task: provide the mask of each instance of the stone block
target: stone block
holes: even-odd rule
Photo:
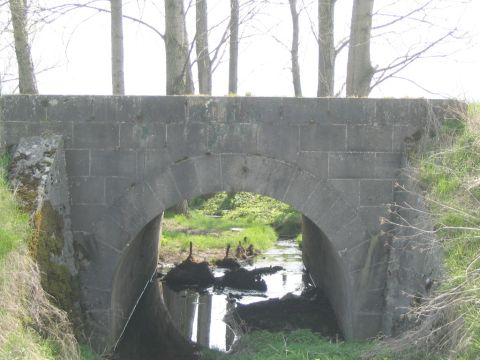
[[[239,123],[243,123],[237,120],[239,108],[239,98],[235,97],[210,97],[205,105],[206,113],[206,120],[212,123],[230,123],[234,122]],[[196,117],[202,118],[202,112],[199,108],[192,114],[191,112],[189,115],[189,120],[193,122]]]
[[[396,119],[396,124],[410,124],[416,126],[424,127],[429,119],[430,116],[433,115],[433,109],[435,106],[435,101],[431,101],[426,99],[412,99],[408,104],[408,109],[409,113],[408,117],[404,117]]]
[[[292,178],[285,194],[283,202],[287,203],[299,211],[302,212],[309,197],[314,191],[319,183],[324,181],[319,179],[313,175],[300,169],[298,169]]]
[[[399,124],[409,124],[412,120],[411,118],[410,105],[411,100],[387,99],[379,99],[376,103],[376,116],[374,124],[378,124],[382,125],[386,124],[390,125]]]
[[[258,138],[257,143],[258,149],[258,153],[264,155],[281,160],[294,163],[298,160],[299,146],[299,127],[294,125],[265,124],[261,124],[258,129]]]
[[[91,176],[120,176],[124,177],[135,178],[136,174],[136,152],[129,150],[91,150]]]
[[[73,123],[66,121],[42,121],[40,122],[30,123],[28,126],[28,133],[32,136],[43,136],[58,135],[62,135],[64,140],[65,148],[69,149],[72,145],[73,139]]]
[[[235,120],[236,122],[247,123],[251,122],[264,123],[279,123],[282,117],[283,106],[281,98],[265,98],[243,97],[238,99],[238,115]]]
[[[65,150],[66,167],[69,177],[80,176],[90,176],[90,150]]]
[[[119,252],[123,252],[127,244],[130,239],[130,234],[119,224],[107,214],[95,224],[95,228],[93,230],[94,234],[94,238],[99,242],[105,244]]]
[[[163,148],[164,149],[151,149],[137,151],[137,174],[139,178],[145,177],[156,172],[161,171],[173,164],[171,157],[167,149]]]
[[[93,114],[93,106],[94,98],[90,96],[59,96],[56,95],[52,96],[40,97],[40,106],[37,106],[37,111],[42,110],[45,116],[38,117],[38,120],[53,121],[57,121],[61,122],[63,121],[79,123],[80,122],[92,121],[94,119]]]
[[[347,143],[347,127],[344,125],[321,125],[316,124],[312,125],[300,126],[300,150],[305,151],[345,151]]]
[[[375,178],[375,153],[347,152],[340,152],[338,153],[329,153],[329,179],[347,179],[370,178]]]
[[[319,178],[328,178],[328,152],[308,151],[301,151],[298,156],[297,165],[301,168],[311,173]]]
[[[375,120],[375,115],[376,99],[354,98],[336,98],[334,99],[329,99],[328,106],[328,113],[329,123],[336,124],[372,124]]]
[[[102,122],[115,124],[138,120],[141,111],[140,102],[140,98],[132,97],[102,96],[96,96],[91,98],[91,120],[97,122]]]
[[[201,194],[211,194],[216,193],[222,191],[222,182],[221,163],[221,159],[219,155],[206,155],[200,157],[194,158],[196,174],[197,174],[198,184]]]
[[[365,312],[362,312],[354,314],[353,327],[352,332],[352,336],[351,340],[364,340],[372,338],[378,335],[381,329],[383,317],[383,313],[380,308],[378,311],[369,313]]]
[[[179,191],[182,196],[182,199],[187,200],[197,196],[200,194],[200,191],[194,161],[190,159],[189,160],[185,160],[172,165],[171,170],[175,180],[176,185]]]
[[[358,210],[359,214],[363,220],[363,221],[366,226],[368,231],[372,234],[376,234],[380,232],[386,225],[382,219],[389,217],[388,209],[384,206],[370,206],[366,207],[359,207]]]
[[[14,145],[19,143],[20,138],[28,136],[28,130],[27,126],[28,126],[26,122],[17,122],[8,121],[4,122],[1,130],[3,131],[3,137],[2,141],[4,141],[7,146]]]
[[[392,150],[395,152],[402,152],[406,150],[406,146],[415,142],[419,140],[423,134],[421,129],[417,126],[407,125],[395,125],[393,129],[393,143]]]
[[[70,180],[70,193],[72,200],[75,204],[105,204],[105,177],[71,177]]]
[[[134,184],[131,179],[122,177],[105,177],[105,201],[107,205],[111,204],[117,199],[123,195],[127,188]]]
[[[388,152],[392,151],[392,142],[393,128],[392,126],[374,125],[349,125],[347,128],[347,151],[364,151],[366,152],[371,151],[380,152],[384,151]]]
[[[172,124],[168,124],[166,131],[166,140],[167,148],[173,161],[176,161],[184,159],[188,157],[197,156],[207,152],[207,134],[206,124],[198,123],[176,123]]]
[[[247,166],[247,155],[222,154],[221,157],[222,185],[223,191],[232,192],[237,192],[244,191],[244,185],[245,179],[249,170]]]
[[[186,120],[187,110],[187,101],[188,97],[184,96],[145,96],[141,98],[139,106],[140,111],[137,117],[140,120],[146,123],[165,123],[163,124],[181,123]]]
[[[344,200],[351,204],[355,208],[359,207],[360,201],[360,184],[358,179],[332,179],[327,181],[337,190]]]
[[[1,98],[1,118],[6,121],[19,122],[34,122],[44,118],[45,112],[38,98],[34,96],[3,95]]]
[[[276,165],[274,169],[268,178],[267,183],[264,194],[268,196],[276,199],[282,201],[284,198],[291,181],[296,174],[298,168],[290,164],[285,163],[280,161],[276,161]]]
[[[282,124],[301,125],[314,124],[328,124],[335,123],[336,119],[329,116],[329,105],[332,99],[326,98],[283,98],[283,109]]]
[[[163,208],[165,210],[179,203],[183,199],[177,188],[174,178],[172,174],[171,169],[167,168],[162,171],[152,173],[152,174],[146,181],[146,185],[150,186],[151,190],[155,195],[155,197],[159,203]]]
[[[75,123],[73,131],[73,148],[102,149],[109,149],[118,148],[119,144],[119,124],[103,123],[89,123]]]
[[[166,128],[165,124],[148,122],[146,123],[135,122],[137,123],[128,122],[130,123],[122,123],[120,126],[120,148],[125,149],[160,149],[166,147]]]
[[[255,154],[258,152],[257,147],[257,132],[258,126],[257,124],[235,123],[217,123],[208,125],[208,151],[215,154],[234,153]]]
[[[389,204],[393,203],[393,184],[391,180],[360,180],[360,205],[365,206],[377,206]]]
[[[140,200],[141,190],[136,186],[128,188],[108,209],[108,216],[125,231],[128,233],[130,239],[133,239],[142,229],[147,224],[148,220],[144,205]]]
[[[324,231],[326,235],[330,237],[335,234],[347,224],[351,223],[355,218],[357,214],[355,209],[350,206],[344,199],[337,199],[330,207],[327,211],[326,210],[316,222],[321,226],[322,231]]]
[[[358,214],[349,222],[345,222],[344,226],[339,229],[336,233],[332,235],[330,240],[337,253],[341,254],[340,256],[346,255],[346,251],[350,248],[354,247],[359,244],[363,242],[367,239],[368,234],[367,229],[362,219]]]
[[[318,220],[325,216],[331,208],[338,198],[337,192],[331,187],[327,185],[327,180],[321,180],[317,185],[304,204],[303,211],[306,216],[318,225]]]
[[[107,210],[106,206],[102,205],[78,205],[72,202],[71,211],[71,215],[72,231],[91,232],[94,227],[95,223],[100,219],[106,214]]]
[[[400,174],[400,168],[401,168],[403,153],[375,153],[375,167],[374,178],[383,179],[396,179]]]
[[[246,158],[245,167],[242,172],[244,176],[243,183],[243,190],[263,195],[267,195],[269,191],[268,186],[272,187],[271,192],[279,190],[277,189],[273,189],[273,186],[283,187],[285,190],[288,185],[289,178],[278,179],[277,169],[280,162],[270,158],[262,156],[250,156]]]

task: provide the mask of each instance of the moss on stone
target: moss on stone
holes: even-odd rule
[[[79,293],[77,281],[73,277],[66,266],[55,262],[51,257],[61,255],[64,246],[63,227],[64,226],[62,217],[52,206],[50,202],[45,201],[40,208],[34,214],[33,221],[35,230],[31,240],[29,248],[32,256],[37,262],[42,274],[41,279],[42,286],[46,292],[52,296],[55,304],[72,315],[74,308],[74,303],[79,299]]]

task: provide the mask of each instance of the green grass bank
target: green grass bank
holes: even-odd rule
[[[219,249],[225,249],[229,243],[234,249],[240,241],[243,245],[244,238],[248,244],[252,244],[255,249],[264,250],[272,247],[279,236],[288,237],[295,237],[300,233],[301,221],[300,214],[287,205],[268,197],[250,193],[240,193],[230,194],[223,192],[209,197],[202,197],[195,199],[191,202],[191,208],[187,216],[168,211],[165,214],[161,246],[164,250],[184,252],[188,250],[190,241],[196,250]]]
[[[32,227],[29,215],[20,208],[11,189],[5,179],[8,158],[4,156],[0,159],[0,310],[0,359],[5,360],[74,360],[78,359],[93,360],[100,358],[87,345],[80,346],[75,338],[71,325],[65,312],[59,309],[52,303],[52,299],[42,288],[39,269],[37,265],[30,255],[30,243],[34,231]]]

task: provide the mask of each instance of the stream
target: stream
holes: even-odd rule
[[[281,298],[289,293],[300,295],[304,287],[302,276],[304,267],[301,252],[295,240],[291,239],[279,239],[274,247],[257,256],[250,265],[244,267],[249,270],[260,267],[281,266],[285,269],[273,274],[262,276],[267,285],[267,292],[242,291],[226,288],[222,291],[209,288],[201,292],[191,289],[178,291],[171,290],[167,285],[162,284],[164,300],[177,329],[187,338],[204,346],[224,351],[229,351],[235,339],[235,334],[223,320],[225,314],[237,304],[244,305],[275,298]],[[213,269],[214,277],[224,276],[225,269]]]

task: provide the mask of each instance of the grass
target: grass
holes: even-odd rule
[[[16,204],[14,197],[9,188],[3,175],[3,170],[0,170],[0,272],[2,269],[2,260],[11,252],[27,242],[30,236],[31,232],[28,215],[22,212]]]
[[[40,274],[36,264],[29,255],[28,246],[32,236],[29,214],[24,213],[20,208],[5,178],[5,169],[9,161],[8,157],[0,156],[0,314],[0,360],[58,360],[62,359],[73,360],[81,359],[92,360],[101,359],[90,350],[89,346],[82,346],[80,354],[78,345],[65,312],[52,305],[49,297],[42,288],[40,281]]]
[[[265,331],[255,331],[248,334],[243,337],[239,346],[242,349],[232,354],[227,354],[213,350],[205,350],[202,355],[201,360],[276,360],[280,359],[299,360],[356,360],[361,359],[364,352],[370,349],[371,344],[367,342],[360,343],[348,342],[332,343],[318,335],[308,330],[296,330],[287,334],[283,333],[273,333]],[[388,359],[382,356],[374,359]]]
[[[478,302],[480,298],[480,105],[474,104],[469,107],[467,117],[461,121],[453,120],[441,126],[430,146],[430,150],[417,157],[419,180],[425,191],[427,203],[435,223],[436,235],[443,246],[447,273],[442,285],[440,296],[447,294],[455,299],[449,304],[463,319],[465,325],[461,330],[466,332],[457,346],[458,358],[480,358],[480,308]]]
[[[212,218],[205,216],[200,210],[192,210],[190,216],[168,214],[165,216],[164,229],[162,232],[162,247],[166,247],[170,249],[178,249],[184,251],[188,249],[191,240],[195,249],[205,250],[208,249],[225,249],[228,243],[234,247],[246,237],[249,244],[253,244],[256,249],[266,249],[270,247],[275,243],[277,236],[273,228],[267,225],[252,223],[249,221],[233,220],[221,218]],[[193,229],[205,231],[205,234],[188,234],[179,230],[179,227],[186,229]],[[232,228],[236,228],[242,231],[233,231]]]
[[[257,249],[264,250],[272,247],[279,236],[284,235],[297,236],[300,231],[301,215],[287,205],[269,197],[244,192],[232,194],[222,192],[208,198],[201,197],[193,200],[191,204],[192,209],[189,216],[179,215],[168,211],[165,215],[164,227],[162,233],[162,247],[171,250],[187,251],[191,240],[195,249],[205,250],[210,249],[225,249],[229,243],[233,248],[246,237],[248,244],[252,244]],[[186,229],[196,229],[195,234],[187,233]]]

